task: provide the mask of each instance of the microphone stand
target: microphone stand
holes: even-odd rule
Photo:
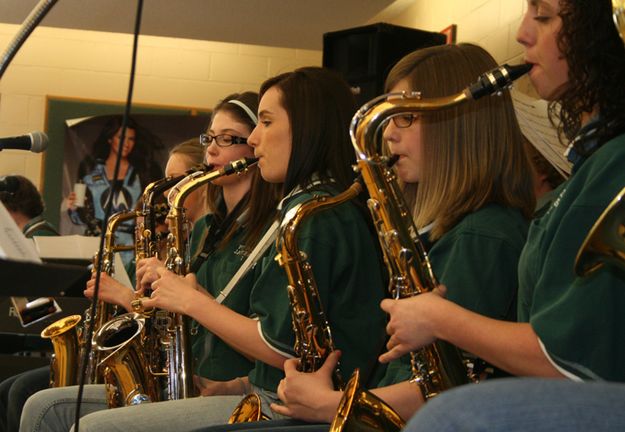
[[[3,75],[11,61],[22,45],[35,28],[43,19],[55,4],[58,0],[40,0],[40,1],[26,18],[18,32],[5,51],[0,59],[0,79]]]
[[[136,69],[136,64],[138,40],[142,15],[143,0],[138,0],[134,32],[133,47],[128,91],[123,119],[121,128],[120,145],[117,154],[113,177],[113,184],[105,208],[105,213],[102,227],[106,227],[112,210],[113,196],[120,166],[122,152],[121,149],[125,140],[125,136],[132,103],[132,99]],[[106,232],[103,228],[101,232],[98,252],[96,273],[93,299],[90,309],[90,315],[92,318],[86,330],[84,355],[81,364],[79,378],[79,386],[76,404],[76,409],[74,427],[74,432],[79,432],[80,413],[86,375],[87,364],[90,353],[93,348],[92,341],[95,319],[96,306],[98,302],[103,250]]]

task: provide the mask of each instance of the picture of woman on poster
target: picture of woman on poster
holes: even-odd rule
[[[112,199],[112,213],[133,209],[146,184],[163,176],[162,169],[152,156],[154,147],[150,142],[154,140],[147,131],[140,127],[133,119],[129,119],[123,144],[121,142],[122,116],[113,116],[105,125],[94,143],[93,151],[80,162],[77,178],[77,185],[67,198],[67,211],[72,224],[84,226],[84,235],[97,235],[101,232],[105,209],[109,199]],[[133,222],[127,222],[117,230],[116,240],[117,244],[132,244],[134,227]],[[119,151],[121,154],[120,166],[117,180],[113,178],[116,160]]]

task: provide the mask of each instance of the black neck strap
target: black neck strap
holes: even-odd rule
[[[196,273],[208,258],[217,248],[218,243],[222,240],[225,234],[229,231],[240,215],[248,200],[248,194],[246,194],[237,204],[233,210],[221,221],[214,219],[208,228],[207,233],[204,239],[203,245],[201,250],[194,259],[190,267],[189,272]]]

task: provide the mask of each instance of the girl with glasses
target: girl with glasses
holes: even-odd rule
[[[434,294],[428,294],[405,300],[384,302],[384,309],[391,313],[389,351],[382,359],[389,360],[437,338],[445,339],[484,358],[513,374],[578,379],[625,380],[625,345],[623,341],[625,318],[619,305],[625,304],[625,285],[621,274],[607,268],[594,277],[578,278],[573,270],[576,254],[591,226],[625,183],[625,149],[622,132],[625,123],[624,96],[625,50],[612,23],[609,1],[528,1],[528,8],[517,34],[517,39],[525,47],[525,60],[534,65],[528,76],[540,96],[549,100],[562,131],[572,141],[568,155],[574,162],[573,176],[560,187],[560,194],[543,217],[533,221],[519,265],[519,294],[518,323],[511,324],[474,314]]]
[[[203,297],[218,295],[234,275],[258,240],[273,213],[277,195],[275,188],[260,179],[257,169],[253,168],[241,175],[221,178],[191,193],[184,203],[188,219],[195,223],[190,241],[195,254],[190,266],[195,270],[186,279],[197,281],[196,286],[205,288],[178,291],[173,297],[165,298],[166,287],[144,303],[147,308],[150,302],[158,302],[158,307],[168,310],[177,310],[183,302],[199,302]],[[196,394],[239,394],[241,386],[241,377],[245,377],[254,364],[250,359],[195,322],[192,333]],[[26,404],[21,426],[22,430],[69,430],[74,421],[77,387],[51,389],[38,393]],[[246,145],[223,147],[213,144],[205,148],[196,139],[173,148],[166,169],[167,176],[179,176],[203,163],[210,164],[217,170],[233,160],[253,156],[253,149]],[[258,95],[252,91],[228,96],[214,108],[211,123],[207,132],[212,134],[231,133],[246,137],[255,128]],[[250,314],[249,299],[252,278],[242,279],[223,303],[228,308],[246,316]],[[86,385],[81,411],[81,416],[107,408],[106,393],[103,385]],[[137,288],[140,293],[155,280],[164,263],[155,258],[148,258],[137,262]],[[101,294],[103,299],[129,308],[133,293],[129,298],[112,279],[104,277]],[[252,189],[264,198],[262,206],[257,206],[254,220],[248,217]],[[34,418],[28,413],[36,413]]]
[[[477,102],[438,112],[404,114],[391,118],[383,134],[390,153],[400,158],[394,165],[415,223],[428,247],[434,274],[447,288],[447,300],[479,313],[501,320],[514,321],[516,314],[517,264],[526,236],[528,222],[534,207],[531,169],[509,94],[505,93],[500,97],[486,98]],[[407,55],[392,68],[386,80],[386,91],[411,93],[421,89],[423,98],[445,97],[460,92],[478,76],[496,66],[494,59],[482,48],[468,43],[427,48]],[[329,423],[334,418],[342,393],[331,389],[329,375],[339,355],[334,353],[320,371],[314,374],[297,373],[294,361],[288,360],[287,375],[277,391],[285,406],[276,404],[271,407],[282,414],[315,423]],[[405,356],[389,365],[384,376],[372,392],[389,404],[404,419],[409,419],[424,402],[418,386],[410,380],[412,374],[409,357]],[[487,375],[485,365],[466,354],[476,366],[476,371],[484,379]],[[291,424],[282,426],[286,431],[294,428]],[[327,430],[327,426],[320,426],[318,430]]]
[[[274,240],[270,240],[269,246],[243,280],[252,284],[248,299],[249,312],[243,313],[224,307],[209,295],[195,296],[198,286],[192,275],[183,278],[158,269],[158,278],[151,285],[155,293],[145,306],[168,307],[191,316],[218,338],[253,362],[254,366],[245,379],[236,380],[238,396],[222,395],[143,405],[93,413],[83,418],[80,425],[82,430],[153,430],[166,426],[171,429],[192,430],[206,425],[225,423],[244,393],[255,392],[262,398],[265,415],[275,415],[267,408],[278,399],[275,392],[283,373],[284,360],[295,355],[290,301],[287,292],[288,279],[274,258],[277,252]],[[319,195],[332,196],[348,187],[354,179],[351,164],[354,158],[347,127],[355,109],[354,100],[347,84],[332,72],[319,68],[304,68],[275,77],[263,84],[258,114],[259,124],[247,138],[259,162],[259,171],[265,181],[276,184],[282,201],[275,214],[276,222],[271,229],[294,207]],[[321,302],[332,330],[335,344],[345,351],[341,372],[348,375],[357,366],[366,374],[372,369],[376,354],[383,344],[383,316],[378,305],[384,294],[381,264],[374,237],[361,206],[349,202],[313,216],[300,227],[298,245],[312,267]],[[268,200],[266,194],[252,192],[247,217],[255,221]],[[208,133],[215,136],[225,133],[236,136],[238,131],[213,130]],[[41,427],[48,423],[49,417],[39,422]],[[147,270],[141,282],[148,282]]]
[[[456,390],[443,395],[426,406],[406,428],[411,431],[540,431],[612,431],[625,429],[623,402],[625,398],[625,317],[622,312],[625,304],[625,273],[618,266],[606,265],[586,278],[574,276],[575,255],[594,222],[625,184],[625,47],[613,24],[610,0],[544,0],[527,2],[527,10],[517,34],[517,40],[525,47],[525,61],[535,64],[529,76],[540,96],[551,102],[553,117],[571,144],[569,154],[574,165],[572,177],[560,187],[560,195],[543,217],[533,222],[520,266],[521,281],[519,318],[524,323],[504,328],[501,323],[475,319],[476,329],[464,327],[463,335],[456,335],[457,343],[472,344],[519,375],[566,378],[570,380],[529,378],[504,380]],[[395,328],[398,349],[415,343],[401,337],[403,329]],[[449,337],[441,325],[436,331],[439,337]],[[613,3],[623,13],[623,2]],[[522,349],[523,357],[515,358]]]

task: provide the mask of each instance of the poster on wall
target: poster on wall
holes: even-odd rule
[[[198,139],[200,134],[206,130],[209,120],[207,115],[190,116],[185,115],[136,114],[129,120],[124,143],[120,145],[122,115],[106,115],[65,120],[65,142],[62,178],[62,196],[59,227],[62,235],[99,235],[107,200],[112,199],[113,213],[130,210],[135,207],[144,187],[151,182],[163,177],[169,151],[173,146],[190,139]],[[130,221],[119,228],[116,241],[122,244],[133,244],[134,223]],[[120,150],[121,154],[120,172],[116,181],[113,178],[115,159]]]

